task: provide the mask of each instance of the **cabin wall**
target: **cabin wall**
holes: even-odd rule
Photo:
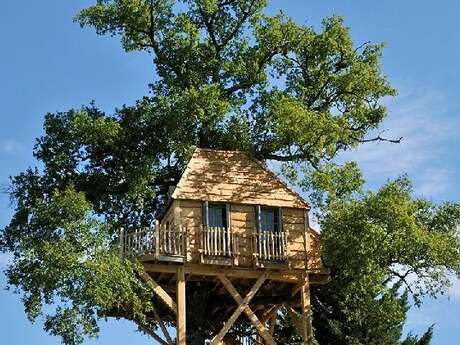
[[[288,254],[290,266],[294,269],[304,269],[306,264],[306,253],[307,249],[306,240],[306,210],[302,209],[287,208],[283,208],[282,212],[283,216],[283,227],[284,231],[288,232]]]
[[[188,260],[192,262],[200,262],[200,239],[199,235],[202,223],[202,202],[190,200],[175,200],[163,218],[162,223],[164,226],[167,221],[177,224],[179,219],[181,224],[186,228],[188,239]],[[307,260],[306,253],[311,246],[311,242],[306,244],[305,238],[309,238],[312,242],[316,237],[312,236],[307,232],[306,213],[306,209],[282,208],[283,222],[283,230],[289,232],[288,241],[288,251],[290,267],[293,269],[304,269]],[[254,263],[254,239],[253,235],[256,227],[255,210],[255,205],[235,204],[231,204],[230,211],[230,225],[237,236],[239,240],[239,246],[238,267],[253,267]],[[310,264],[318,263],[319,259],[309,258]]]
[[[185,228],[187,232],[188,244],[188,260],[194,262],[200,262],[199,243],[200,238],[199,236],[202,223],[202,204],[200,201],[186,200],[179,200],[179,211],[181,223]]]
[[[323,268],[323,264],[321,258],[321,250],[320,235],[315,231],[311,229],[310,229],[307,234],[308,234],[309,242],[310,245],[307,252],[308,264],[308,269],[314,270],[317,269],[321,269]]]
[[[175,223],[174,219],[174,215],[175,215],[174,211],[177,206],[179,202],[178,200],[174,200],[169,207],[167,211],[162,218],[162,225],[165,226],[166,226],[169,221],[169,224],[173,224]]]
[[[238,265],[245,267],[252,267],[254,263],[254,240],[253,235],[255,231],[256,222],[255,219],[255,208],[253,205],[231,204],[230,210],[231,216],[230,226],[232,226],[234,233],[238,236],[239,250]]]

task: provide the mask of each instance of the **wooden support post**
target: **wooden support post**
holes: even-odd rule
[[[155,256],[156,260],[158,260],[160,256],[160,247],[161,243],[160,238],[160,223],[157,219],[155,222],[155,229],[154,227],[155,233],[154,241],[155,245]]]
[[[310,287],[309,280],[307,275],[303,286],[301,290],[301,315],[302,331],[304,339],[304,345],[312,345],[312,331],[311,312],[310,291]]]
[[[185,271],[184,266],[178,266],[177,271],[177,322],[176,320],[177,326],[177,345],[186,345],[186,292]]]

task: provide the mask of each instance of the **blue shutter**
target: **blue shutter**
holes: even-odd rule
[[[203,226],[207,227],[209,223],[209,205],[208,201],[204,201],[202,205],[202,222]]]
[[[261,209],[260,205],[256,205],[255,210],[255,214],[256,228],[257,232],[261,232]]]
[[[231,227],[231,205],[230,203],[226,203],[226,225],[227,229],[230,229]]]
[[[283,232],[283,215],[282,208],[278,208],[278,230],[280,233]]]

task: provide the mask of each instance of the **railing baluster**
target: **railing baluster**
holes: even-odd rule
[[[207,248],[207,255],[211,255],[211,243],[210,228],[208,227],[206,227],[206,232]]]
[[[231,256],[232,256],[232,252],[231,237],[231,228],[227,228],[226,234],[227,236],[227,251],[226,255]]]
[[[180,251],[180,242],[182,238],[180,228],[178,228],[176,234],[174,235],[175,243],[175,255],[179,255]]]
[[[262,252],[262,240],[260,234],[262,234],[258,231],[256,234],[256,236],[258,244],[258,250],[259,258],[262,259],[263,259]]]
[[[219,255],[225,255],[225,243],[224,228],[220,228],[218,229],[219,233],[220,241],[220,246]]]
[[[272,231],[271,236],[271,257],[274,259],[276,259],[275,254],[275,243],[276,233],[275,235]]]
[[[218,256],[219,254],[219,231],[217,227],[215,227],[214,230],[214,238],[215,242],[214,255]]]
[[[217,242],[217,251],[216,255],[220,255],[222,245],[221,242],[221,232],[219,227],[217,227],[216,230],[217,240],[216,238]]]
[[[282,259],[285,259],[286,257],[286,235],[283,231],[282,235],[283,233],[282,240]]]
[[[213,255],[217,255],[217,239],[216,228],[213,228],[213,244],[214,242],[213,251]]]
[[[265,234],[266,239],[265,243],[266,249],[266,257],[269,261],[271,257],[270,254],[270,234],[271,233],[267,232]]]
[[[212,255],[212,251],[211,253],[212,247],[212,243],[211,238],[212,240],[211,233],[211,228],[209,227],[207,227],[207,232],[208,248],[208,255]]]
[[[219,255],[225,255],[224,248],[224,228],[219,228]]]
[[[176,229],[175,227],[171,229],[170,228],[170,232],[171,250],[171,254],[176,254]]]
[[[219,226],[216,230],[218,234],[217,236],[218,242],[218,254],[216,254],[220,256],[222,253],[221,254],[222,248],[222,232],[220,227]]]
[[[280,239],[280,235],[279,231],[276,235],[275,240],[275,259],[278,260],[280,259],[280,243],[281,237]]]

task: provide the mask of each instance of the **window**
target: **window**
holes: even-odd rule
[[[280,220],[280,209],[276,208],[272,208],[260,207],[259,223],[259,227],[260,231],[265,232],[263,231],[272,232],[280,232],[281,227]]]
[[[224,204],[213,204],[209,203],[207,207],[207,212],[205,212],[206,217],[205,222],[205,226],[206,224],[210,227],[212,227],[227,228],[228,224],[227,219],[227,206]]]

